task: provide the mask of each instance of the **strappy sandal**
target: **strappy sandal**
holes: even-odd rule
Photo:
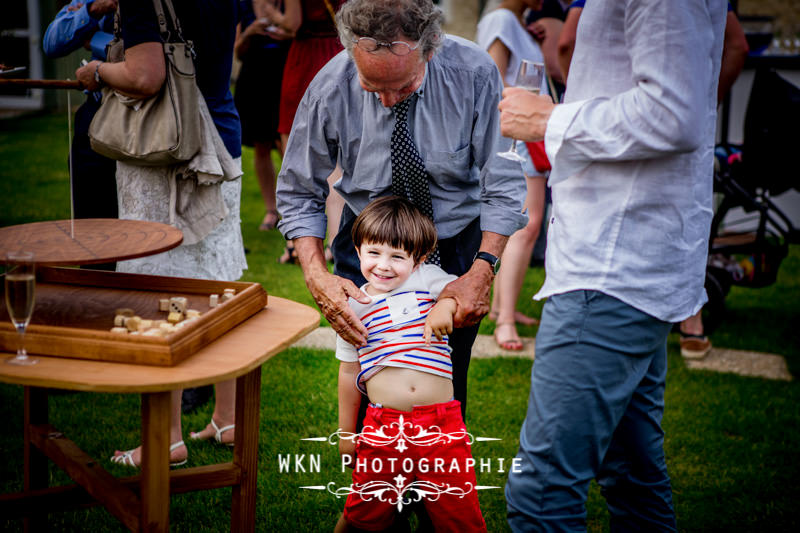
[[[511,351],[519,351],[523,350],[524,346],[516,331],[514,322],[504,322],[502,323],[497,323],[494,334],[495,341],[501,349]],[[515,335],[509,336],[502,340],[498,334],[499,328],[509,326],[510,326]]]
[[[222,434],[226,432],[235,428],[235,424],[232,424],[219,428],[216,424],[212,417],[210,424],[216,432],[213,437],[209,437],[205,438],[201,437],[199,432],[191,432],[189,437],[193,440],[209,440],[214,437],[217,443],[231,447],[235,446],[233,442],[227,443],[222,442]]]
[[[263,220],[259,227],[259,231],[269,231],[275,229],[280,219],[280,216],[278,211],[274,209],[268,209]]]
[[[117,464],[122,464],[129,467],[136,468],[140,468],[140,465],[136,464],[133,459],[133,453],[135,449],[126,451],[119,455],[111,456],[110,461]],[[180,461],[172,462],[168,463],[170,467],[176,467],[184,465],[188,462],[188,455],[187,458]],[[181,446],[185,446],[184,440],[171,444],[169,450],[170,453]]]
[[[534,317],[530,317],[521,312],[522,311],[515,310],[514,315],[514,319],[517,324],[528,326],[538,325],[540,323],[539,319]],[[498,313],[494,311],[490,311],[488,315],[488,320],[497,321]]]
[[[712,347],[711,341],[703,334],[697,335],[693,334],[689,334],[679,331],[680,335],[680,349],[682,357],[689,359],[702,359],[709,353]]]

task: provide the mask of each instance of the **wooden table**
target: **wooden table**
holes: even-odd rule
[[[42,266],[90,265],[148,256],[169,250],[178,246],[183,240],[182,231],[172,226],[156,222],[118,219],[77,219],[73,220],[56,220],[30,223],[0,228],[0,250],[9,251],[33,251],[36,264]]]
[[[318,326],[319,316],[315,309],[292,301],[271,296],[267,307],[178,365],[171,368],[38,356],[39,364],[21,367],[0,362],[0,382],[24,385],[24,492],[0,496],[0,513],[4,516],[26,516],[26,530],[46,531],[42,510],[64,510],[98,503],[103,505],[129,529],[135,531],[169,531],[169,494],[232,486],[231,531],[254,531],[261,376],[261,364]],[[93,392],[140,393],[142,397],[142,475],[116,479],[56,429],[48,424],[47,388],[56,388]],[[232,462],[169,471],[170,391],[214,383],[236,377],[236,428]],[[47,458],[66,471],[78,485],[48,487]]]

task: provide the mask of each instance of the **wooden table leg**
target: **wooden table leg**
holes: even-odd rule
[[[48,463],[48,458],[31,443],[30,425],[48,424],[48,392],[46,388],[31,387],[25,386],[24,392],[24,491],[46,488],[49,484]],[[43,513],[24,518],[24,531],[45,531],[47,515]]]
[[[261,366],[257,368],[238,378],[236,382],[236,408],[235,417],[236,429],[233,462],[241,468],[242,476],[240,485],[233,487],[232,494],[231,521],[231,532],[253,532],[255,527],[258,448],[260,410]]]
[[[167,392],[143,393],[141,406],[142,416],[142,456],[140,492],[141,508],[141,531],[155,531],[164,532],[169,530],[169,507],[170,503],[169,464],[171,393]]]

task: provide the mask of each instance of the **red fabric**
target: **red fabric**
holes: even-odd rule
[[[281,90],[278,132],[284,134],[290,133],[295,114],[301,100],[308,86],[319,70],[332,58],[343,49],[338,37],[336,28],[323,0],[303,0],[301,4],[303,21],[290,47],[284,68]],[[345,2],[342,0],[329,0],[333,9],[337,10]]]
[[[527,142],[526,145],[531,156],[534,167],[538,172],[544,172],[551,169],[551,165],[547,156],[545,149],[544,141],[540,141],[536,142]]]
[[[338,38],[334,37],[314,37],[308,39],[294,40],[290,48],[285,65],[282,82],[278,132],[285,134],[290,133],[296,110],[309,84],[320,69],[334,56],[343,49]]]
[[[471,448],[466,437],[449,442],[444,438],[430,446],[418,445],[406,440],[407,449],[402,452],[397,450],[397,441],[384,445],[376,445],[360,439],[356,446],[357,457],[356,462],[364,460],[368,470],[355,468],[353,472],[353,486],[356,490],[369,482],[382,481],[396,488],[398,475],[405,476],[401,486],[407,486],[415,481],[426,481],[441,487],[446,486],[463,488],[466,493],[461,497],[456,494],[442,494],[437,497],[424,496],[422,500],[437,532],[487,532],[486,526],[479,508],[474,468],[464,467],[466,460],[472,457]],[[398,419],[402,415],[404,419],[404,434],[413,438],[420,430],[416,425],[436,433],[435,425],[444,434],[456,434],[466,429],[461,415],[460,402],[454,400],[446,403],[415,407],[410,413],[392,409],[369,406],[366,413],[362,433],[381,430],[388,436],[396,436],[399,430]],[[354,492],[347,496],[343,518],[355,527],[371,531],[379,531],[388,528],[392,523],[397,512],[395,492],[386,491],[382,502],[376,497],[367,501]],[[384,467],[375,472],[369,467],[378,458]],[[434,466],[436,458],[441,458],[446,466],[438,471]],[[450,466],[454,459],[460,465],[456,472]],[[404,462],[414,465],[413,471],[403,466]],[[389,458],[397,458],[392,468]]]

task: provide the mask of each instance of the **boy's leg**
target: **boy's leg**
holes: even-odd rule
[[[396,514],[396,506],[389,501],[380,501],[368,484],[378,488],[395,485],[394,479],[398,473],[391,465],[389,458],[397,455],[393,446],[382,446],[370,444],[367,439],[359,439],[356,445],[356,458],[352,478],[352,491],[347,497],[342,518],[347,522],[348,527],[345,531],[355,531],[359,529],[369,531],[384,531],[391,528]],[[382,409],[371,406],[367,409],[363,422],[365,426],[370,426],[376,430],[380,428],[388,429],[390,422],[381,421]],[[381,468],[375,469],[375,465]]]
[[[521,473],[510,472],[506,490],[509,523],[513,531],[585,531],[585,504],[590,480],[597,474],[616,429],[626,415],[629,404],[642,385],[651,380],[659,382],[663,391],[663,375],[650,377],[651,369],[666,365],[664,348],[670,325],[640,312],[616,299],[595,291],[575,291],[551,297],[545,305],[537,340],[537,353],[532,372],[532,382],[527,415],[520,434],[520,449],[517,456],[521,461]],[[649,406],[659,417],[664,408],[662,403]],[[660,441],[645,451],[653,454]],[[662,526],[668,528],[668,520]]]
[[[468,464],[473,458],[459,404],[455,401],[436,405],[436,412],[413,419],[413,423],[427,429],[434,434],[440,433],[444,436],[431,446],[412,445],[409,451],[414,451],[417,463],[417,480],[432,485],[422,485],[423,489],[431,492],[422,499],[432,524],[431,530],[438,532],[480,533],[488,531],[480,510],[476,486],[477,482],[474,467]],[[463,435],[463,438],[450,438]]]

